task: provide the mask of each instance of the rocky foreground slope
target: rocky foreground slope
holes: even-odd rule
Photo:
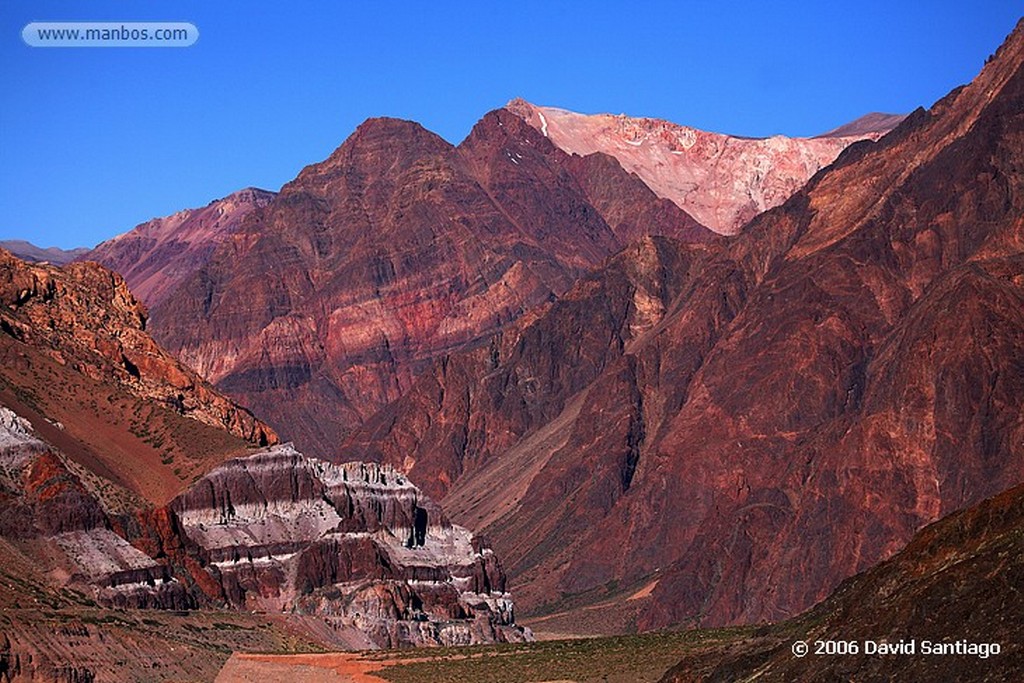
[[[768,630],[760,639],[722,651],[687,658],[666,674],[661,683],[821,680],[982,681],[1017,681],[1024,672],[1024,655],[1019,636],[1024,606],[1024,598],[1017,588],[1024,579],[1024,487],[1019,486],[921,529],[904,549],[885,562],[843,583],[828,599],[800,617]],[[840,640],[857,644],[857,651],[842,655],[793,656],[793,642],[803,640],[816,650],[815,641]],[[878,654],[884,643],[895,648],[892,653]]]
[[[561,623],[582,624],[598,605],[619,629],[648,628],[680,623],[725,624],[786,619],[824,598],[841,580],[893,554],[928,522],[1019,483],[1024,466],[1022,409],[1024,348],[1024,197],[1019,170],[1024,159],[1024,29],[1018,28],[976,79],[926,110],[918,110],[881,141],[856,143],[785,204],[758,217],[726,244],[685,244],[669,239],[651,240],[626,250],[537,317],[503,333],[481,350],[442,358],[405,394],[350,439],[354,455],[388,461],[426,483],[456,520],[495,539],[524,609],[547,619],[569,610]]]
[[[0,402],[30,419],[45,439],[100,475],[142,498],[163,504],[194,478],[225,458],[245,453],[248,448],[275,443],[274,431],[214,390],[210,385],[157,345],[147,333],[148,314],[119,276],[93,263],[71,264],[63,268],[44,264],[27,264],[0,249]]]
[[[403,475],[385,466],[358,463],[339,466],[307,459],[286,445],[226,462],[204,476],[166,506],[116,514],[104,506],[96,485],[78,464],[38,438],[27,420],[0,406],[0,535],[25,554],[46,559],[38,578],[60,576],[60,590],[78,592],[103,608],[176,610],[224,608],[301,615],[320,626],[314,632],[319,639],[344,648],[396,647],[428,644],[449,645],[524,639],[523,633],[514,627],[512,602],[505,590],[505,578],[492,551],[455,525]]]
[[[488,642],[526,638],[514,625],[512,604],[495,554],[463,528],[455,526],[402,474],[379,464],[334,465],[305,458],[288,445],[268,446],[275,434],[171,359],[144,332],[145,313],[118,276],[95,264],[74,264],[65,268],[31,265],[0,253],[0,349],[5,359],[0,390],[0,544],[4,551],[3,613],[0,619],[0,675],[18,680],[73,676],[67,680],[117,680],[151,654],[122,629],[102,626],[136,620],[137,609],[197,613],[196,622],[209,625],[216,614],[260,612],[266,617],[242,619],[253,628],[270,629],[249,644],[301,642],[344,648]],[[184,670],[164,656],[175,644],[158,638],[151,648],[167,675],[180,678]],[[215,638],[211,641],[245,648],[245,639]],[[132,652],[119,664],[109,661],[110,652]]]

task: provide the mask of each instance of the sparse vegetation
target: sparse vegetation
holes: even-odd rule
[[[718,648],[751,637],[755,628],[731,628],[643,634],[636,635],[445,649],[426,652],[422,650],[374,654],[367,657],[388,660],[410,659],[409,663],[398,663],[374,674],[394,683],[460,683],[466,681],[485,683],[521,683],[525,681],[563,681],[625,683],[640,683],[657,680],[684,656],[710,648]]]

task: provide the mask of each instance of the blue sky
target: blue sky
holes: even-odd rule
[[[585,112],[608,112],[659,117],[704,129],[751,136],[817,134],[871,111],[904,112],[929,104],[974,76],[1024,12],[1024,3],[999,0],[882,3],[695,1],[638,4],[621,2],[407,3],[315,0],[269,3],[255,0],[89,1],[0,0],[0,239],[23,238],[44,246],[90,246],[148,219],[198,205],[250,185],[276,190],[306,165],[324,159],[366,117],[385,115],[416,120],[454,143],[462,139],[481,115],[514,97]],[[201,31],[198,42],[190,48],[28,48],[20,32],[29,21],[190,21]]]

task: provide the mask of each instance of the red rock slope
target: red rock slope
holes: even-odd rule
[[[536,612],[611,601],[625,611],[622,627],[649,628],[688,621],[722,624],[787,618],[826,596],[841,580],[899,550],[922,525],[1020,482],[1024,464],[1024,372],[1024,199],[1019,172],[1024,156],[1024,29],[1018,28],[974,82],[912,116],[881,141],[856,145],[785,204],[757,218],[726,245],[687,245],[663,239],[638,246],[579,284],[541,317],[509,330],[483,350],[442,359],[406,394],[351,439],[354,452],[402,466],[434,494],[449,493],[444,505],[458,522],[489,533],[509,567],[521,606]]]
[[[671,200],[705,226],[721,234],[735,235],[746,222],[758,214],[783,203],[815,173],[832,162],[842,150],[858,140],[875,140],[899,123],[901,116],[879,114],[869,115],[824,135],[810,138],[789,138],[779,135],[764,139],[746,138],[708,132],[657,119],[605,114],[585,115],[557,108],[536,106],[517,98],[506,107],[519,115],[566,152],[583,155],[599,152],[612,156],[628,171],[637,174],[658,196]]]
[[[336,455],[343,435],[409,387],[416,372],[438,354],[475,343],[567,290],[578,274],[598,265],[638,234],[655,233],[700,240],[711,234],[606,157],[571,158],[509,111],[499,110],[486,115],[458,148],[413,123],[389,119],[368,120],[325,161],[308,167],[269,204],[257,210],[215,250],[209,261],[153,309],[153,334],[184,361],[269,422],[310,455]]]
[[[186,631],[187,651],[213,649],[201,655],[203,669],[226,657],[225,637],[194,635],[206,628],[267,629],[250,639],[227,638],[238,647],[261,647],[291,637],[341,648],[489,642],[529,637],[514,626],[512,605],[496,555],[465,529],[456,526],[402,474],[379,464],[333,465],[303,457],[289,445],[267,446],[277,439],[272,431],[171,358],[145,332],[146,313],[120,277],[97,264],[31,265],[0,251],[0,555],[0,678],[8,680],[93,680],[99,670],[119,681],[145,662],[169,668],[169,678],[195,677],[195,671],[167,656],[182,634],[159,634],[141,646],[130,625],[159,626],[170,618],[150,612],[143,619],[135,610],[200,610]],[[223,611],[259,609],[278,616],[241,618]]]
[[[154,219],[138,226],[128,232],[106,241],[86,253],[78,255],[76,260],[97,262],[121,274],[128,283],[134,295],[151,307],[163,299],[182,281],[205,264],[216,247],[239,229],[241,223],[248,214],[271,201],[276,193],[254,188],[247,188],[214,201],[202,208],[182,210],[168,217]]]
[[[1024,655],[1020,650],[1019,634],[1024,623],[1024,598],[1017,588],[1024,578],[1024,487],[1018,487],[951,515],[923,529],[893,558],[843,583],[831,597],[800,617],[768,631],[760,641],[732,647],[728,652],[708,653],[685,660],[666,674],[661,683],[706,683],[744,680],[783,681],[804,680],[1009,681],[1024,678]],[[801,639],[814,648],[816,641],[839,640],[856,643],[857,651],[840,656],[807,655],[801,659],[792,655],[792,644]],[[880,654],[873,644],[885,643],[901,648],[900,654]]]
[[[119,276],[94,263],[71,264],[64,267],[25,263],[0,249],[0,401],[31,420],[36,429],[78,461],[151,502],[165,502],[196,476],[224,459],[276,441],[274,431],[216,392],[211,386],[160,348],[146,333],[147,313]]]

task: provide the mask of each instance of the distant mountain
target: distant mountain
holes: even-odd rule
[[[0,241],[0,249],[5,249],[21,259],[32,262],[47,262],[57,265],[63,265],[89,252],[88,248],[83,247],[70,250],[64,250],[57,247],[41,248],[23,240]]]
[[[163,234],[152,247],[154,269],[132,266],[132,253],[104,261],[122,270],[130,285],[153,297],[147,273],[183,272],[206,260],[174,289],[161,289],[152,306],[152,334],[184,361],[271,424],[307,454],[337,457],[344,435],[410,386],[416,374],[438,354],[484,342],[491,334],[567,291],[574,281],[642,234],[667,235],[691,241],[715,237],[672,203],[660,198],[608,156],[571,157],[513,114],[501,109],[485,116],[457,148],[412,122],[378,118],[366,122],[326,160],[306,168],[265,205],[254,209],[205,257],[177,266],[177,221],[165,220],[166,231],[143,226],[97,250],[150,241],[146,235]]]
[[[691,245],[667,238],[645,240],[625,250],[540,313],[504,330],[479,349],[440,357],[406,394],[365,423],[342,450],[346,457],[382,460],[402,469],[442,501],[454,520],[494,538],[525,612],[578,630],[600,612],[602,625],[647,629],[682,623],[715,625],[781,620],[821,600],[845,578],[895,553],[923,525],[1021,482],[1024,467],[1024,244],[1019,170],[1024,162],[1024,27],[1019,27],[973,82],[913,115],[877,142],[855,144],[781,206],[760,215],[730,239]]]
[[[834,138],[838,137],[871,136],[883,134],[895,128],[904,119],[906,115],[878,113],[874,112],[866,115],[823,134],[817,137],[822,138],[830,137]]]
[[[505,107],[520,116],[567,153],[583,155],[599,152],[613,156],[628,171],[636,174],[659,196],[670,200],[713,231],[727,235],[736,234],[745,223],[758,214],[783,203],[820,169],[833,162],[842,150],[858,140],[878,138],[897,124],[904,117],[896,115],[869,115],[826,135],[813,138],[788,138],[780,135],[762,139],[738,137],[704,131],[658,119],[606,114],[586,115],[552,107],[537,106],[516,98]]]
[[[247,188],[214,201],[201,209],[186,209],[167,217],[153,219],[76,256],[79,261],[96,261],[121,274],[129,284],[133,293],[151,307],[158,303],[181,282],[205,264],[217,246],[231,237],[239,228],[244,218],[254,210],[268,204],[276,193],[255,188]]]

